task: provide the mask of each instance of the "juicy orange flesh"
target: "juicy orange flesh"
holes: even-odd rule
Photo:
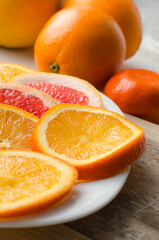
[[[0,65],[0,82],[5,83],[9,81],[10,79],[11,78],[16,76],[17,75],[24,73],[31,72],[31,70],[23,68],[16,66],[18,67],[14,67],[5,65]]]
[[[68,110],[59,114],[53,119],[49,123],[46,132],[46,139],[50,148],[55,152],[69,158],[77,160],[84,160],[104,154],[118,146],[124,142],[128,139],[133,135],[132,131],[115,117],[103,114],[98,114],[91,112],[79,112],[72,110]]]
[[[0,109],[0,149],[10,149],[8,148],[23,149],[30,150],[30,145],[29,143],[31,138],[32,132],[35,127],[36,123],[31,120],[27,118],[22,117],[15,113],[10,111]]]
[[[61,175],[61,171],[56,169],[56,167],[52,165],[46,164],[46,162],[40,159],[28,157],[18,156],[0,156],[0,204],[11,203],[20,200],[31,197],[44,191],[48,190],[53,187],[53,185],[57,184]]]

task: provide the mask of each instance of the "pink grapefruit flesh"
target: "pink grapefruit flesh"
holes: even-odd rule
[[[29,83],[24,85],[34,88],[35,88],[44,92],[48,94],[53,97],[53,98],[58,100],[62,103],[73,103],[77,104],[88,105],[89,101],[88,97],[81,91],[76,90],[69,87],[61,86],[62,85],[51,84],[43,83],[39,83],[31,84],[33,83]]]
[[[2,103],[14,106],[31,113],[38,117],[40,117],[51,107],[57,104],[49,95],[45,94],[42,92],[29,87],[18,85],[20,86],[13,84],[0,84],[0,103]]]
[[[32,73],[28,75],[21,75],[16,77],[12,79],[12,83],[13,82],[35,88],[44,92],[48,94],[54,98],[55,99],[62,103],[73,103],[77,104],[88,105],[96,107],[103,107],[103,102],[99,92],[92,85],[85,81],[78,78],[68,76],[64,75],[48,73],[40,73],[36,72],[38,73]]]

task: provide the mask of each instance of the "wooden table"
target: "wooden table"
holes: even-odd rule
[[[97,213],[77,221],[61,225],[40,228],[24,229],[0,229],[0,240],[19,240],[17,239],[28,240],[89,240],[91,239],[100,240],[159,240],[159,125],[156,125],[129,115],[125,115],[128,119],[142,127],[145,131],[147,139],[147,149],[143,156],[132,166],[130,174],[124,187],[118,196],[108,205]]]

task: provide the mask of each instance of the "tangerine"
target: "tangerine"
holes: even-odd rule
[[[121,110],[125,112],[139,117],[157,124],[159,124],[159,74],[152,71],[145,70],[141,69],[129,69],[127,70],[123,70],[114,75],[107,83],[104,90],[105,95],[112,99],[121,109]]]

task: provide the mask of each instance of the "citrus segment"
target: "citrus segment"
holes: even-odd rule
[[[24,151],[13,151],[5,150],[0,152],[0,217],[13,217],[26,214],[33,213],[38,210],[45,208],[61,199],[70,189],[74,183],[77,177],[77,173],[76,169],[64,162],[48,156],[37,153],[30,152]]]
[[[49,121],[48,126],[46,130],[46,139],[49,147],[59,154],[64,154],[65,157],[70,158],[77,160],[90,160],[103,154],[108,151],[110,151],[115,147],[120,145],[132,136],[132,132],[129,128],[113,117],[108,115],[84,112],[77,112],[73,110],[69,110],[58,114],[57,117]],[[64,139],[68,139],[67,138],[69,134],[69,141],[63,144]],[[64,125],[60,126],[63,121]],[[94,126],[90,127],[93,122]],[[56,138],[56,142],[52,140]],[[122,131],[122,136],[120,134]],[[61,136],[60,131],[62,134]]]
[[[0,149],[7,149],[11,148],[20,149],[26,149],[30,150],[30,144],[29,144],[32,132],[35,127],[35,126],[39,119],[33,115],[18,108],[13,107],[5,104],[0,104]]]
[[[144,132],[142,129],[131,123],[124,118],[117,114],[106,110],[87,106],[68,104],[60,104],[51,109],[46,113],[43,116],[34,129],[30,147],[34,150],[49,154],[68,162],[77,167],[80,179],[91,179],[89,180],[111,177],[119,173],[125,169],[136,160],[143,153],[145,145]]]
[[[0,82],[4,82],[2,83],[8,82],[11,78],[19,75],[20,74],[25,73],[29,73],[34,72],[34,70],[24,66],[18,64],[6,63],[0,63]]]
[[[17,107],[29,112],[37,116],[37,117],[41,117],[48,109],[57,104],[57,101],[52,98],[48,95],[38,90],[36,90],[32,88],[24,86],[13,84],[2,83],[1,85],[0,83],[0,102],[3,103]]]
[[[89,105],[97,107],[103,107],[103,102],[99,92],[92,85],[85,81],[81,79],[69,76],[57,74],[47,73],[33,73],[28,76],[29,75],[20,75],[10,80],[14,83],[20,84],[32,87],[42,91],[48,94],[54,98],[55,99],[63,103],[72,103],[85,105]]]
[[[72,89],[68,87],[65,87],[60,85],[48,84],[44,83],[40,83],[38,84],[28,84],[26,85],[43,91],[44,91],[45,88],[45,92],[46,92],[50,95],[56,99],[60,100],[63,103],[73,103],[71,102],[82,104],[87,106],[89,101],[88,98],[83,92]]]

